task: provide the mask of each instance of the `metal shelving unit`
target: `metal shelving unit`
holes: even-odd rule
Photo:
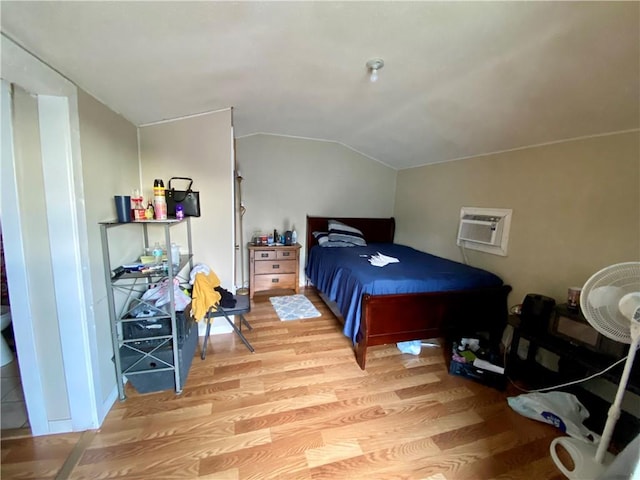
[[[124,386],[125,375],[135,384],[132,376],[141,376],[159,386],[158,390],[166,389],[167,379],[175,388],[176,393],[181,393],[185,376],[192,361],[188,354],[182,359],[181,350],[186,338],[195,335],[197,341],[197,329],[187,321],[178,323],[173,288],[168,288],[170,301],[167,309],[161,309],[144,302],[136,302],[150,286],[165,280],[171,286],[182,270],[189,264],[189,273],[193,267],[191,227],[190,216],[180,220],[173,219],[163,220],[148,220],[125,223],[113,222],[100,222],[105,277],[117,383],[120,401],[125,399]],[[179,266],[175,267],[169,257],[166,270],[151,273],[129,272],[117,275],[112,272],[108,231],[125,225],[138,225],[143,229],[144,247],[149,247],[148,228],[163,228],[166,246],[171,246],[171,230],[179,226],[185,227],[187,232],[188,254],[180,256]],[[124,323],[142,321],[147,322],[157,322],[158,326],[170,324],[170,329],[160,328],[161,332],[157,335],[129,338],[124,335]],[[133,309],[132,305],[140,305],[149,310],[148,314],[141,318],[131,314]],[[185,324],[185,332],[177,327]],[[121,295],[120,302],[116,302],[116,295]],[[195,344],[193,337],[190,343]],[[186,311],[182,315],[189,315]],[[167,248],[168,255],[171,249]]]

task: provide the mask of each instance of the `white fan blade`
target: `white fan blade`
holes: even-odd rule
[[[621,298],[618,304],[619,309],[622,314],[631,321],[635,320],[636,321],[640,320],[635,318],[640,310],[640,292],[633,292],[625,295]]]
[[[588,294],[588,301],[592,308],[596,309],[599,308],[617,305],[622,294],[622,289],[614,286],[604,286],[595,288]]]

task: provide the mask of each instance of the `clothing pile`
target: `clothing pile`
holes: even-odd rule
[[[391,263],[399,263],[399,259],[382,254],[378,251],[377,254],[373,255],[369,258],[369,262],[374,266],[383,267]]]
[[[216,311],[218,307],[227,308],[234,308],[237,303],[232,293],[221,287],[221,283],[214,271],[204,264],[198,264],[190,271],[190,282],[193,286],[191,315],[197,321],[202,320],[210,309]]]

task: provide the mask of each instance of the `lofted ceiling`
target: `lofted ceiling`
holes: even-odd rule
[[[640,2],[222,2],[152,1],[134,2],[0,1],[2,33],[59,71],[77,85],[137,125],[232,107],[236,137],[264,133],[336,141],[396,169],[452,160],[574,138],[640,128]],[[376,83],[369,82],[365,62],[379,56],[386,62]]]

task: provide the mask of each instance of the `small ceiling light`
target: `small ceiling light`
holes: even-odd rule
[[[384,65],[384,61],[379,58],[375,58],[365,62],[370,75],[370,82],[376,82],[378,78],[378,72]]]

